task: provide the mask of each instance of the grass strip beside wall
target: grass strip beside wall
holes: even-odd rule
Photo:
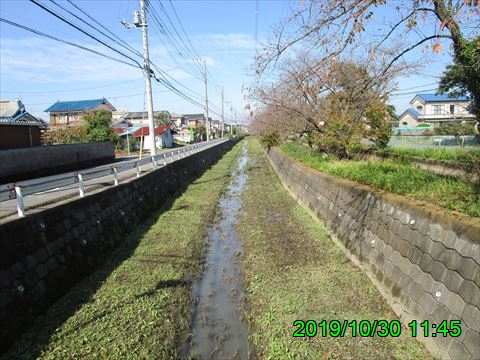
[[[243,214],[237,227],[238,234],[244,244],[243,270],[246,284],[251,339],[259,359],[432,359],[423,345],[416,341],[406,328],[401,328],[401,337],[359,336],[353,337],[350,326],[344,335],[322,337],[320,327],[316,326],[317,333],[313,336],[297,337],[292,336],[302,325],[293,325],[296,320],[320,322],[337,320],[341,323],[366,320],[373,324],[375,320],[398,321],[396,317],[380,293],[363,271],[354,265],[330,238],[325,228],[312,219],[306,210],[291,197],[267,162],[258,142],[251,140],[249,144],[250,161],[246,168],[249,176],[246,190],[242,193]],[[310,323],[310,336],[314,331],[314,326]]]
[[[224,190],[229,179],[229,170],[234,165],[242,145],[238,144],[215,165],[188,187],[180,190],[176,199],[152,215],[145,223],[133,230],[121,247],[117,249],[103,266],[82,281],[50,308],[46,315],[38,319],[34,325],[2,358],[37,359],[95,358],[122,359],[172,359],[180,357],[180,349],[188,338],[192,311],[191,282],[197,275],[204,253],[204,237],[208,226],[214,217],[218,199]]]

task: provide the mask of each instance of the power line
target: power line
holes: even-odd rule
[[[167,51],[169,54],[171,59],[177,64],[182,67],[182,69],[191,75],[200,80],[202,80],[202,77],[196,74],[201,74],[203,70],[201,68],[195,58],[192,59],[197,66],[197,67],[192,66],[192,71],[186,70],[178,61],[178,57],[180,57],[188,61],[185,57],[186,53],[193,57],[191,51],[187,48],[183,48],[182,46],[173,34],[169,30],[171,27],[177,33],[179,38],[182,38],[178,33],[178,31],[163,7],[162,6],[162,11],[170,22],[170,26],[166,26],[163,22],[161,18],[158,13],[152,5],[149,9],[149,13],[153,21],[154,29],[156,27],[163,36],[166,41],[171,44],[172,47],[178,55],[178,56],[174,56],[170,50],[170,47],[166,46]],[[185,45],[184,39],[180,39],[184,45]]]
[[[29,0],[33,3],[45,11],[113,51],[135,63],[135,65],[129,62],[104,54],[100,52],[72,42],[67,41],[6,19],[1,18],[0,20],[8,24],[36,34],[95,54],[136,68],[144,69],[136,60],[85,30],[54,10],[42,4],[35,0]],[[188,88],[163,71],[152,62],[150,62],[158,73],[158,78],[152,71],[152,76],[169,90],[194,105],[200,107],[204,107],[200,101],[204,98]],[[159,19],[158,15],[153,8],[152,12],[155,24],[159,27],[161,32],[167,37],[172,45],[179,53],[183,57],[183,53],[199,57],[187,35],[187,43],[183,38],[164,8],[161,3],[162,10],[166,15],[179,39],[181,43],[168,31]],[[66,0],[79,11],[108,32],[113,35],[113,37],[100,30],[55,1],[51,0],[50,1],[64,11],[123,48],[131,52],[136,55],[141,55],[129,45],[115,35],[92,17],[69,0]],[[172,7],[185,35],[186,33],[175,10],[172,3]],[[186,89],[187,92],[181,90],[179,87]],[[212,107],[218,109],[218,106],[211,105]],[[195,73],[192,75],[198,78]],[[198,63],[193,63],[198,66]],[[120,42],[115,39],[116,37]]]
[[[162,34],[165,38],[173,47],[179,56],[185,59],[185,55],[191,56],[198,68],[192,69],[195,71],[204,72],[200,65],[196,60],[200,57],[192,44],[172,3],[170,1],[170,4],[177,20],[176,23],[172,20],[169,14],[161,2],[160,3],[160,9],[164,16],[168,21],[170,25],[166,27],[155,8],[151,5],[148,9],[153,21],[154,27],[158,28],[158,32]],[[172,91],[178,92],[179,90],[182,94],[182,97],[186,95],[190,102],[192,96],[200,100],[204,98],[200,95],[192,92],[191,89],[180,83],[167,74],[161,71],[158,67],[153,64],[155,68],[162,76],[164,80],[168,82],[168,86],[173,87]],[[178,64],[180,68],[200,80],[204,79],[202,74],[202,78],[187,70],[178,63],[177,57],[172,54],[168,46],[167,47],[167,51],[174,62]],[[193,95],[187,95],[176,87],[172,82],[172,81],[192,93]],[[180,24],[183,34],[185,34],[186,40],[185,40],[175,24]],[[208,72],[211,81],[216,82],[210,72]],[[219,106],[212,105],[212,107],[219,109]],[[196,100],[193,104],[200,106]],[[168,29],[172,29],[176,36],[172,34],[172,32]],[[167,79],[168,76],[171,80]]]
[[[137,68],[138,66],[116,58],[110,56],[99,52],[95,50],[64,40],[53,36],[28,27],[0,17],[0,21],[33,33],[37,35],[45,37],[65,44],[76,47],[81,49],[109,59],[117,62],[121,63]]]
[[[44,10],[60,20],[66,23],[70,26],[81,32],[96,41],[105,46],[113,51],[130,60],[137,64],[138,67],[142,69],[143,68],[136,60],[107,44],[103,41],[92,35],[86,31],[71,22],[47,7],[35,0],[31,0],[29,1],[33,3]]]
[[[197,59],[201,58],[200,57],[193,46],[187,34],[179,17],[173,4],[171,0],[169,0],[170,5],[183,32],[189,44],[191,49],[192,49],[194,54],[195,54]]]
[[[425,89],[419,90],[412,92],[401,92],[390,95],[393,97],[409,95],[417,94],[421,92],[426,92],[435,91],[438,89],[436,88],[433,88],[429,89]]]
[[[113,38],[106,34],[84,20],[73,14],[69,10],[64,10],[66,11],[74,16],[106,37],[110,39],[127,50],[138,56],[142,57],[142,54],[127,43],[117,36],[91,16],[70,0],[66,0],[79,11],[85,15],[91,20],[105,30],[115,38]],[[62,7],[55,2],[54,0],[50,0],[58,6]]]
[[[99,86],[83,88],[72,89],[66,90],[55,90],[33,91],[3,91],[3,93],[11,93],[16,94],[20,93],[25,94],[48,94],[70,92],[79,91],[83,91],[96,89],[108,87],[115,86],[122,84],[139,81],[139,79],[134,79],[136,80],[131,80],[113,83],[111,84]]]
[[[433,83],[425,84],[417,86],[407,88],[403,88],[400,90],[398,91],[404,91],[411,90],[419,88],[422,88],[428,86],[434,85],[438,85],[438,83],[436,82]]]

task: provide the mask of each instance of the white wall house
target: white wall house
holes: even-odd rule
[[[467,110],[469,103],[467,97],[453,98],[449,98],[446,94],[442,95],[428,94],[417,94],[409,103],[413,106],[399,116],[399,126],[415,126],[421,123],[426,123],[435,126],[447,123],[459,123],[466,122],[475,123],[475,116]]]

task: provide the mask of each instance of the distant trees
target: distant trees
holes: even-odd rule
[[[203,140],[206,139],[207,133],[205,125],[202,124],[194,128],[194,136],[195,138],[199,137]]]
[[[388,76],[374,77],[369,74],[374,69],[369,65],[350,62],[334,62],[329,66],[325,64],[320,66],[310,59],[304,58],[291,63],[282,73],[281,80],[275,86],[257,91],[258,98],[265,105],[263,110],[257,117],[257,121],[252,128],[263,138],[282,140],[290,134],[300,134],[309,145],[342,158],[352,156],[370,146],[383,147],[388,143],[390,131],[387,121],[390,110],[383,95]]]
[[[471,99],[470,110],[477,118],[477,125],[480,131],[479,120],[480,122],[480,36],[470,41],[462,40],[460,50],[456,52],[454,59],[454,63],[448,66],[442,77],[438,91],[442,93],[447,92],[452,97],[456,97],[468,95]]]
[[[471,87],[462,87],[461,79],[466,80],[466,68],[454,68],[449,74],[449,80],[444,82],[446,91],[456,84],[458,93],[476,94],[478,81],[478,42],[468,40],[460,26],[476,20],[480,14],[479,1],[411,0],[400,1],[386,0],[311,0],[300,4],[285,21],[275,29],[274,38],[258,53],[254,68],[257,78],[251,96],[264,105],[252,128],[263,136],[276,132],[280,141],[290,134],[300,134],[309,144],[323,151],[332,152],[341,157],[349,157],[369,146],[387,146],[390,131],[388,124],[395,116],[394,110],[388,103],[389,95],[394,88],[395,77],[406,73],[410,74],[425,61],[420,58],[415,62],[405,61],[405,55],[418,48],[430,47],[432,52],[441,52],[446,42],[450,43],[456,59],[463,59],[463,64],[470,64],[469,71],[477,71],[472,75]]]
[[[171,121],[169,113],[165,111],[163,111],[159,113],[154,118],[154,120],[155,126],[168,125],[172,124],[171,123]]]
[[[111,122],[112,118],[110,113],[104,110],[99,110],[83,116],[86,123],[84,126],[86,130],[86,138],[87,142],[94,142],[109,141],[113,142],[117,140],[117,135],[115,135],[111,126]]]
[[[71,127],[58,127],[53,129],[49,129],[43,134],[42,139],[42,143],[46,145],[65,144],[82,143],[86,142],[86,138],[87,134],[85,128],[77,126],[73,126]]]
[[[50,145],[55,144],[61,144],[82,143],[108,141],[114,142],[118,141],[118,136],[113,131],[111,127],[111,114],[104,110],[100,110],[84,115],[85,124],[80,126],[60,127],[48,130],[43,136],[42,140],[44,144]]]

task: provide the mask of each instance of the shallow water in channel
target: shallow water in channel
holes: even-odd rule
[[[208,229],[207,238],[206,264],[202,277],[193,284],[193,295],[196,302],[192,326],[193,334],[193,343],[189,355],[202,359],[246,359],[251,358],[247,324],[241,318],[244,308],[244,296],[243,279],[240,272],[240,259],[243,249],[235,231],[235,225],[242,205],[238,195],[242,192],[245,187],[248,176],[245,172],[245,167],[248,161],[248,150],[243,146],[236,169],[230,173],[232,179],[225,194],[219,200],[218,221]]]

